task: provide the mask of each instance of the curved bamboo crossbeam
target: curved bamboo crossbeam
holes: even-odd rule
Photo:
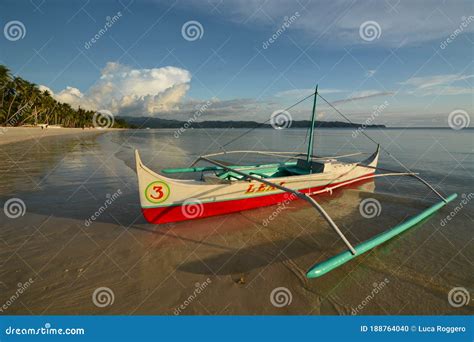
[[[281,157],[289,159],[300,159],[297,157],[306,156],[306,154],[299,152],[291,152],[285,151],[281,152],[265,151],[260,151],[238,150],[233,151],[227,151],[214,153],[201,156],[194,160],[189,167],[191,168],[199,162],[203,158],[213,157],[222,155],[233,154],[254,154],[271,156],[276,157]],[[337,159],[341,158],[354,156],[368,154],[363,152],[356,152],[358,153],[343,154],[345,155],[327,156],[323,157],[319,156],[311,156],[313,160],[318,160]]]
[[[299,198],[307,202],[320,212],[320,213],[326,220],[329,224],[341,238],[351,252],[355,255],[356,251],[352,245],[345,236],[329,215],[322,207],[318,202],[308,195],[302,192],[288,188],[276,183],[260,178],[253,176],[232,168],[230,168],[220,163],[205,157],[200,157],[204,160],[214,165],[222,167],[222,168],[240,175],[248,179],[251,179],[262,183],[276,188],[289,193],[293,194]]]
[[[339,236],[349,249],[339,254],[313,266],[308,270],[306,275],[309,279],[319,277],[336,268],[344,264],[358,256],[378,246],[409,229],[437,211],[456,198],[458,194],[453,194],[445,198],[439,195],[444,201],[437,203],[419,214],[414,216],[408,220],[401,223],[391,229],[380,234],[354,247],[345,236],[329,215],[319,203],[310,196],[318,193],[330,191],[344,185],[350,184],[355,181],[349,181],[344,184],[335,186],[308,194],[295,190],[283,186],[245,173],[202,156],[201,159],[229,171],[234,172],[248,179],[254,180],[292,194],[301,199],[306,201],[318,211]],[[390,173],[377,175],[372,175],[369,177],[398,176],[412,176],[418,179],[417,173],[411,172],[403,172],[391,171]],[[364,165],[358,165],[374,169],[379,169],[381,168],[371,167]]]

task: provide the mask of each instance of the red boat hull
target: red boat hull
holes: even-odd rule
[[[181,205],[173,206],[150,208],[142,208],[142,212],[146,220],[151,223],[158,224],[162,224],[220,215],[232,213],[267,206],[274,205],[286,201],[297,199],[297,197],[287,193],[279,193],[277,194],[226,201],[216,202],[199,203],[186,207]],[[337,183],[332,183],[330,188],[341,186],[352,185],[357,182],[365,181],[372,178],[374,174],[372,173],[348,181]],[[305,193],[311,193],[325,189],[328,186],[322,186],[298,190]]]

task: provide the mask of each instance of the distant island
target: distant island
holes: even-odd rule
[[[120,117],[120,119],[127,123],[130,127],[137,128],[162,128],[177,129],[188,126],[192,128],[200,129],[205,128],[222,128],[226,129],[233,128],[274,128],[268,123],[263,124],[253,121],[208,121],[194,122],[190,123],[186,121],[146,117]],[[314,125],[319,128],[357,128],[361,127],[366,128],[386,128],[386,125],[367,125],[355,123],[349,123],[337,121],[319,121]],[[308,120],[292,121],[290,128],[305,128],[309,127],[311,122]]]

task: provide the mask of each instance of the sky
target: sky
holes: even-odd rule
[[[474,57],[474,1],[401,1],[397,0],[361,1],[311,1],[305,0],[275,1],[192,1],[124,0],[116,1],[2,0],[0,7],[0,23],[3,33],[0,37],[0,64],[6,65],[15,76],[20,76],[48,90],[60,101],[92,110],[109,110],[116,116],[145,116],[183,120],[251,120],[262,122],[313,92],[317,83],[322,95],[355,122],[381,124],[392,126],[448,126],[454,115],[468,125],[474,126]],[[312,104],[309,99],[288,111],[294,121],[309,119]],[[318,120],[344,120],[319,99],[317,114]]]

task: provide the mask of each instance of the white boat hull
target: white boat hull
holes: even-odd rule
[[[283,201],[297,199],[294,195],[254,180],[238,180],[213,184],[204,181],[172,179],[156,173],[144,166],[136,150],[136,163],[142,211],[148,222],[159,224],[225,214],[279,203]],[[325,192],[344,186],[372,178],[378,162],[378,151],[369,158],[367,163],[363,166],[359,163],[345,163],[334,161],[328,161],[328,171],[317,173],[265,179],[267,181],[282,185],[287,188],[314,195]]]

